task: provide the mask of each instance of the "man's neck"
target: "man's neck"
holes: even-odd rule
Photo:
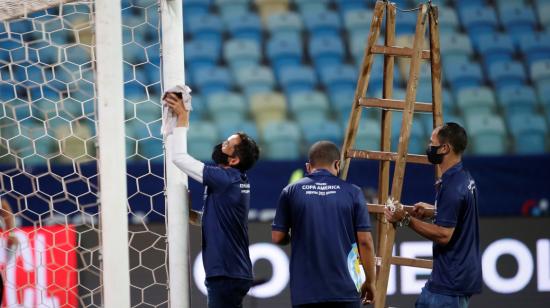
[[[444,161],[440,164],[441,174],[443,174],[448,170],[460,162],[461,162],[461,156],[458,156],[454,155],[452,156],[448,156],[448,159],[444,159]]]

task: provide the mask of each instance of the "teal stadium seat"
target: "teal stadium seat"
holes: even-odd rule
[[[294,39],[301,40],[301,33],[304,28],[302,20],[299,14],[295,12],[290,11],[288,12],[278,12],[273,14],[268,17],[267,24],[267,28],[272,38],[279,38]]]
[[[509,121],[508,126],[512,135],[514,136],[514,152],[520,154],[540,154],[545,153],[547,146],[548,129],[544,118],[540,115],[532,113],[533,114],[522,113],[520,114],[512,114],[507,121]]]
[[[250,97],[255,94],[262,93],[271,92],[275,87],[275,78],[270,66],[249,66],[251,67],[240,68],[236,73],[237,83],[247,96]]]
[[[296,123],[289,121],[275,121],[277,122],[272,122],[266,125],[263,131],[263,140],[266,150],[264,151],[266,159],[281,160],[291,160],[298,159],[301,154],[300,148],[301,146],[301,136],[299,127]]]
[[[213,123],[206,121],[198,121],[190,124],[188,135],[188,152],[194,157],[200,160],[210,160],[212,151],[214,146],[220,142],[222,142],[222,139],[227,138],[227,136],[219,136],[216,127]]]
[[[259,65],[262,57],[260,42],[249,39],[232,39],[224,42],[224,58],[231,68],[233,73],[242,68],[257,66]]]
[[[499,103],[505,114],[509,116],[515,114],[520,114],[524,113],[529,114],[534,113],[537,106],[537,99],[535,91],[532,87],[528,86],[509,86],[500,89],[497,93]]]
[[[507,152],[506,131],[504,121],[500,116],[488,114],[484,115],[480,114],[475,114],[470,116],[466,116],[466,126],[467,132],[471,141],[470,151],[474,154],[481,155],[502,155]]]
[[[461,90],[456,95],[457,105],[462,114],[466,117],[474,115],[478,115],[493,114],[496,110],[496,102],[495,95],[492,89],[488,87],[474,87]]]
[[[319,91],[310,91],[308,92],[302,92],[292,95],[289,100],[290,106],[290,110],[298,123],[302,126],[309,126],[313,127],[319,123],[326,121],[329,110],[329,104],[328,99],[324,93]]]
[[[212,119],[216,123],[223,123],[236,124],[244,121],[247,114],[247,104],[243,96],[235,92],[223,92],[221,93],[214,94],[208,97],[208,109]]]

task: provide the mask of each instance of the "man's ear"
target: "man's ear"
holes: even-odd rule
[[[311,173],[311,164],[307,162],[305,165],[306,167],[306,171],[307,173]]]
[[[239,164],[240,162],[240,158],[237,156],[233,156],[235,157],[229,157],[228,160],[228,165],[231,166],[235,166]]]

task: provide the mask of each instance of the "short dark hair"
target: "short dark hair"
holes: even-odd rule
[[[465,150],[467,146],[468,142],[467,134],[464,128],[458,124],[453,122],[449,122],[442,125],[437,135],[439,140],[440,144],[449,143],[452,147],[453,151],[457,154],[462,154]]]
[[[249,170],[256,162],[259,158],[260,151],[258,146],[256,142],[249,136],[243,132],[238,132],[236,133],[240,138],[240,143],[234,147],[234,154],[239,158],[240,162],[234,167],[243,172]]]
[[[311,146],[308,153],[308,157],[309,163],[313,166],[324,166],[332,164],[335,161],[340,160],[340,151],[338,147],[333,143],[329,141],[318,141]]]

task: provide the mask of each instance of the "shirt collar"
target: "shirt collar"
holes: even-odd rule
[[[312,177],[313,176],[333,176],[328,170],[324,169],[318,169],[313,172],[308,174],[308,176]]]
[[[459,162],[447,170],[442,176],[442,181],[444,181],[454,174],[463,169],[463,165],[461,160],[460,162]]]

